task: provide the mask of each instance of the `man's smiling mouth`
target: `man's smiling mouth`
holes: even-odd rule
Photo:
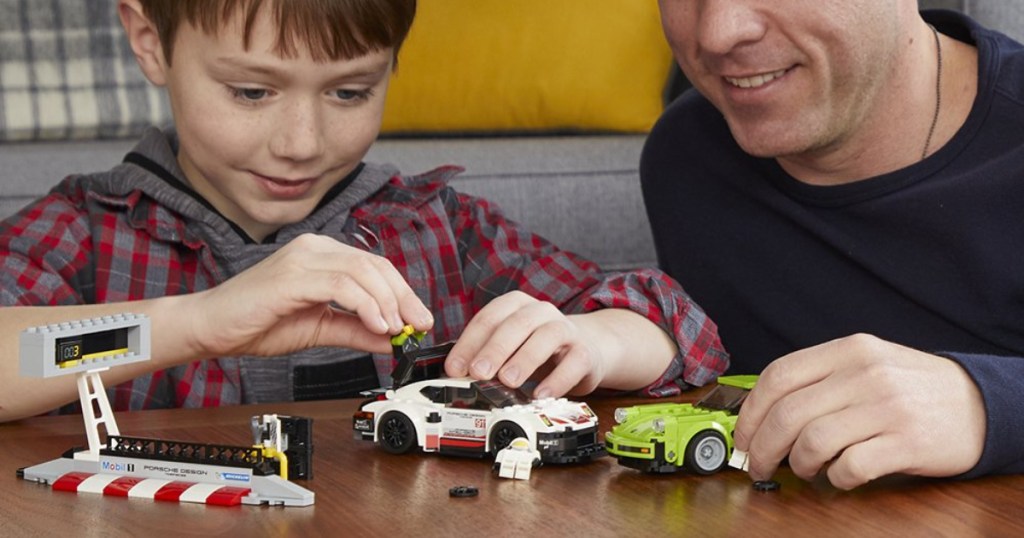
[[[737,78],[738,77],[722,77],[729,83],[734,86],[746,89],[757,88],[762,86],[784,75],[788,71],[785,69],[781,69],[773,72],[755,75],[754,76]]]

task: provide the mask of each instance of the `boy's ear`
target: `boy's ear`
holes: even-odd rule
[[[151,21],[145,16],[144,11],[138,0],[119,0],[118,5],[119,15],[131,47],[142,71],[149,81],[155,85],[162,86],[166,84],[166,72],[167,66],[158,31]]]

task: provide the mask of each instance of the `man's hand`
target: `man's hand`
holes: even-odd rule
[[[183,315],[191,316],[189,335],[182,340],[198,357],[241,355],[273,356],[319,346],[340,346],[377,352],[387,352],[391,349],[388,335],[398,333],[407,322],[419,330],[429,330],[434,322],[432,316],[400,274],[388,260],[322,236],[307,234],[296,238],[277,252],[242,273],[214,288],[194,295]]]
[[[736,447],[749,453],[750,474],[756,481],[770,478],[787,454],[794,474],[810,480],[824,468],[831,483],[840,489],[850,489],[887,474],[902,473],[925,476],[951,476],[970,470],[981,457],[986,429],[986,416],[980,392],[966,372],[955,362],[866,335],[854,335],[788,354],[768,366],[742,407],[734,435]]]

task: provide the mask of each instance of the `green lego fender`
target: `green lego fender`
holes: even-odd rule
[[[671,435],[665,435],[665,461],[680,467],[684,465],[685,454],[689,444],[694,437],[703,431],[712,430],[716,431],[722,435],[727,445],[727,458],[730,456],[733,448],[732,431],[723,424],[723,417],[711,417],[706,421],[688,424]],[[668,439],[676,440],[670,443]],[[735,417],[731,421],[735,423]]]
[[[745,374],[743,375],[737,375],[721,376],[717,379],[717,383],[724,385],[731,386],[747,390],[753,389],[760,375],[752,374]]]

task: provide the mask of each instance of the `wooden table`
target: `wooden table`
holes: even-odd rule
[[[269,405],[121,413],[117,417],[122,434],[211,443],[250,445],[249,417],[273,412],[314,418],[314,479],[302,484],[316,493],[315,506],[300,508],[242,506],[230,508],[67,493],[15,477],[17,469],[53,459],[69,448],[86,444],[80,416],[42,417],[0,425],[0,536],[165,536],[169,535],[232,536],[446,536],[558,538],[605,536],[921,536],[1024,536],[1024,476],[994,477],[965,482],[903,478],[885,479],[851,492],[836,490],[823,481],[803,482],[784,468],[777,477],[782,489],[769,493],[754,491],[746,474],[729,469],[713,476],[649,475],[621,466],[611,457],[580,465],[546,466],[535,469],[529,481],[500,479],[491,473],[490,461],[419,454],[394,456],[352,436],[351,417],[360,400],[344,400]],[[593,397],[586,399],[599,415],[603,431],[611,427],[614,408],[643,400]],[[449,498],[450,486],[478,485],[479,497]],[[679,399],[692,402],[697,393]]]

